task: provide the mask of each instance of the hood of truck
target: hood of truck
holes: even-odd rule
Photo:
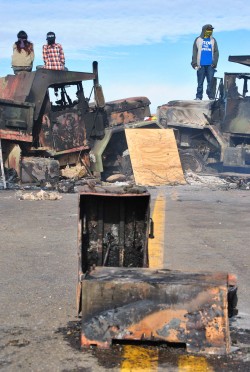
[[[193,128],[203,129],[205,125],[209,124],[208,120],[211,118],[211,107],[214,101],[206,101],[184,100],[174,100],[176,101],[171,101],[164,105],[158,107],[157,114],[158,120],[160,124],[164,127],[174,127],[185,126]]]
[[[241,64],[248,66],[250,66],[250,55],[243,55],[241,56],[229,56],[228,60],[231,62],[233,62]]]

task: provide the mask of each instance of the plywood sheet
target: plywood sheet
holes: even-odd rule
[[[174,184],[185,184],[185,181],[181,164],[175,138],[174,133],[172,129],[142,129],[126,129],[125,132],[136,184],[147,186],[156,186]]]

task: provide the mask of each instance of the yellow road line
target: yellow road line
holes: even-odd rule
[[[123,357],[124,359],[121,366],[121,372],[130,372],[128,371],[139,372],[143,371],[146,372],[156,372],[158,369],[158,349],[150,349],[138,346],[127,345],[123,347]]]
[[[214,370],[208,363],[205,357],[192,356],[188,355],[186,356],[180,356],[178,360],[178,372],[213,372]]]
[[[165,225],[166,217],[166,198],[160,193],[155,200],[152,216],[154,223],[154,239],[149,239],[149,243],[148,247],[149,251],[149,268],[163,268],[164,264]],[[123,361],[121,365],[121,372],[154,372],[158,371],[159,357],[159,352],[157,348],[151,349],[133,345],[123,346]],[[171,369],[176,367],[176,371],[181,372],[213,372],[214,370],[208,363],[205,357],[186,355],[179,356],[177,364],[172,366]]]
[[[153,212],[152,217],[154,224],[154,239],[149,239],[148,243],[149,263],[149,268],[163,268],[164,263],[164,259],[165,227],[165,221],[166,215],[165,217],[166,200],[165,195],[159,194],[156,199]]]
[[[154,223],[154,239],[149,239],[148,247],[149,251],[149,268],[163,268],[164,248],[164,242],[165,220],[165,199],[162,195],[158,195],[156,199],[152,216]],[[124,359],[121,366],[121,372],[127,372],[131,371],[136,372],[153,372],[158,370],[158,348],[150,349],[139,346],[131,345],[127,345],[123,347],[123,357]]]

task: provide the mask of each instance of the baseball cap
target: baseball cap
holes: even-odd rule
[[[206,28],[206,29],[211,30],[215,28],[210,24],[208,24]]]
[[[55,33],[53,32],[49,32],[48,31],[46,40],[56,39],[55,38]]]

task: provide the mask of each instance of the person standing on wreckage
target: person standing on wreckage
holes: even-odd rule
[[[198,83],[196,96],[195,100],[202,100],[203,96],[203,85],[206,77],[207,82],[207,86],[206,93],[209,99],[212,100],[215,98],[212,88],[214,73],[215,73],[219,57],[219,52],[217,42],[215,38],[212,35],[214,27],[210,24],[207,24],[202,27],[202,31],[199,37],[196,38],[193,45],[193,50],[191,66],[197,71],[197,81]]]
[[[65,66],[65,58],[63,49],[61,45],[61,44],[55,42],[56,38],[55,32],[49,31],[46,36],[47,44],[43,46],[43,58],[44,64],[43,68],[47,69],[56,70],[68,70]],[[39,69],[42,66],[38,66]]]

